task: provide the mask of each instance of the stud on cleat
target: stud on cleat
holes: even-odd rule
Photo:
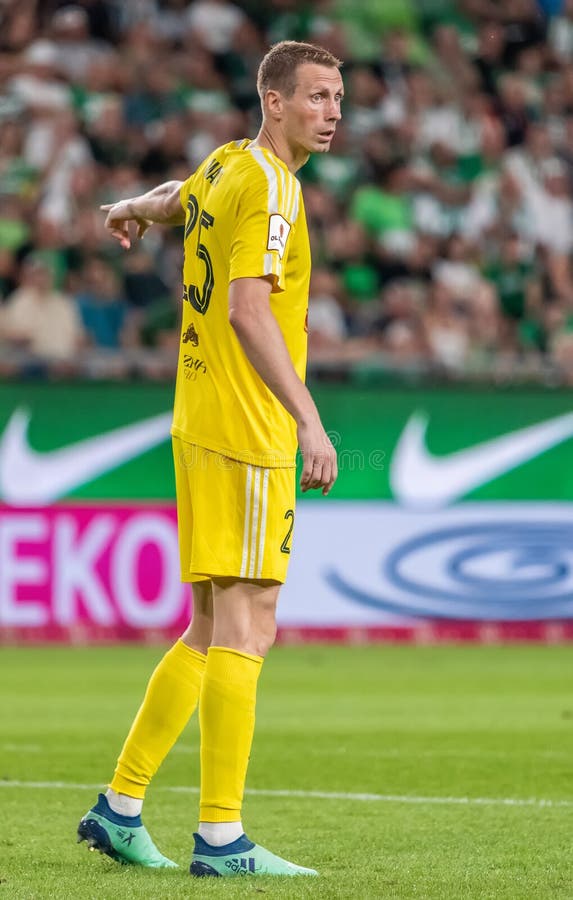
[[[193,860],[190,866],[190,874],[196,877],[221,877],[219,872],[211,866],[204,862]]]

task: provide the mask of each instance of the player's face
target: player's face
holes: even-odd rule
[[[309,153],[328,151],[338,122],[341,117],[341,102],[344,94],[342,79],[338,69],[310,63],[305,63],[298,66],[296,74],[296,87],[292,96],[287,99],[283,98],[284,119],[283,124],[287,140],[291,146],[297,146]]]

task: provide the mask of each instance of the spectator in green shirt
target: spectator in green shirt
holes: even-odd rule
[[[535,275],[532,260],[523,257],[521,241],[516,234],[510,234],[502,240],[499,257],[486,267],[485,275],[495,286],[504,316],[514,320],[520,320],[526,317],[528,309],[528,298]]]
[[[389,231],[410,232],[413,228],[413,216],[412,205],[409,193],[410,181],[409,169],[403,161],[397,160],[380,169],[375,184],[366,185],[358,189],[353,196],[351,206],[351,217],[363,225],[368,234],[380,240],[384,238]]]

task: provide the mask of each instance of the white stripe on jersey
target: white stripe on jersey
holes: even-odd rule
[[[293,212],[295,189],[297,182],[295,177],[289,172],[287,176],[288,182],[285,200],[285,204],[286,216],[289,222],[294,223]]]
[[[266,158],[264,154],[260,149],[254,148],[249,148],[250,152],[262,168],[266,175],[269,187],[268,198],[268,209],[269,215],[278,212],[284,213],[279,207],[279,201],[278,182],[276,170]]]
[[[264,153],[260,149],[254,148],[248,148],[265,173],[268,184],[268,198],[267,205],[269,216],[274,213],[282,211],[279,208],[279,194],[277,173],[273,167],[265,157]],[[264,257],[264,275],[276,274],[279,278],[281,265],[277,254],[270,253],[266,253]]]
[[[276,211],[280,213],[286,218],[288,218],[287,192],[287,188],[284,169],[272,159],[268,161],[270,162],[280,179],[282,202],[281,206],[283,208]]]
[[[295,222],[298,216],[299,212],[301,192],[301,187],[298,179],[294,178],[295,184],[295,193],[293,205],[292,220],[293,224]]]

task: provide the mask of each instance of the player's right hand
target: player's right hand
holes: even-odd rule
[[[129,223],[133,221],[137,226],[136,238],[141,239],[152,223],[153,222],[134,213],[131,199],[126,199],[113,204],[100,205],[100,209],[108,213],[104,225],[119,242],[124,249],[129,249],[131,245],[131,240],[129,230]]]
[[[322,489],[322,493],[325,497],[330,491],[338,475],[337,458],[336,450],[325,431],[319,419],[312,422],[298,425],[298,442],[303,460],[303,468],[300,481],[300,485],[303,492],[314,489]]]

